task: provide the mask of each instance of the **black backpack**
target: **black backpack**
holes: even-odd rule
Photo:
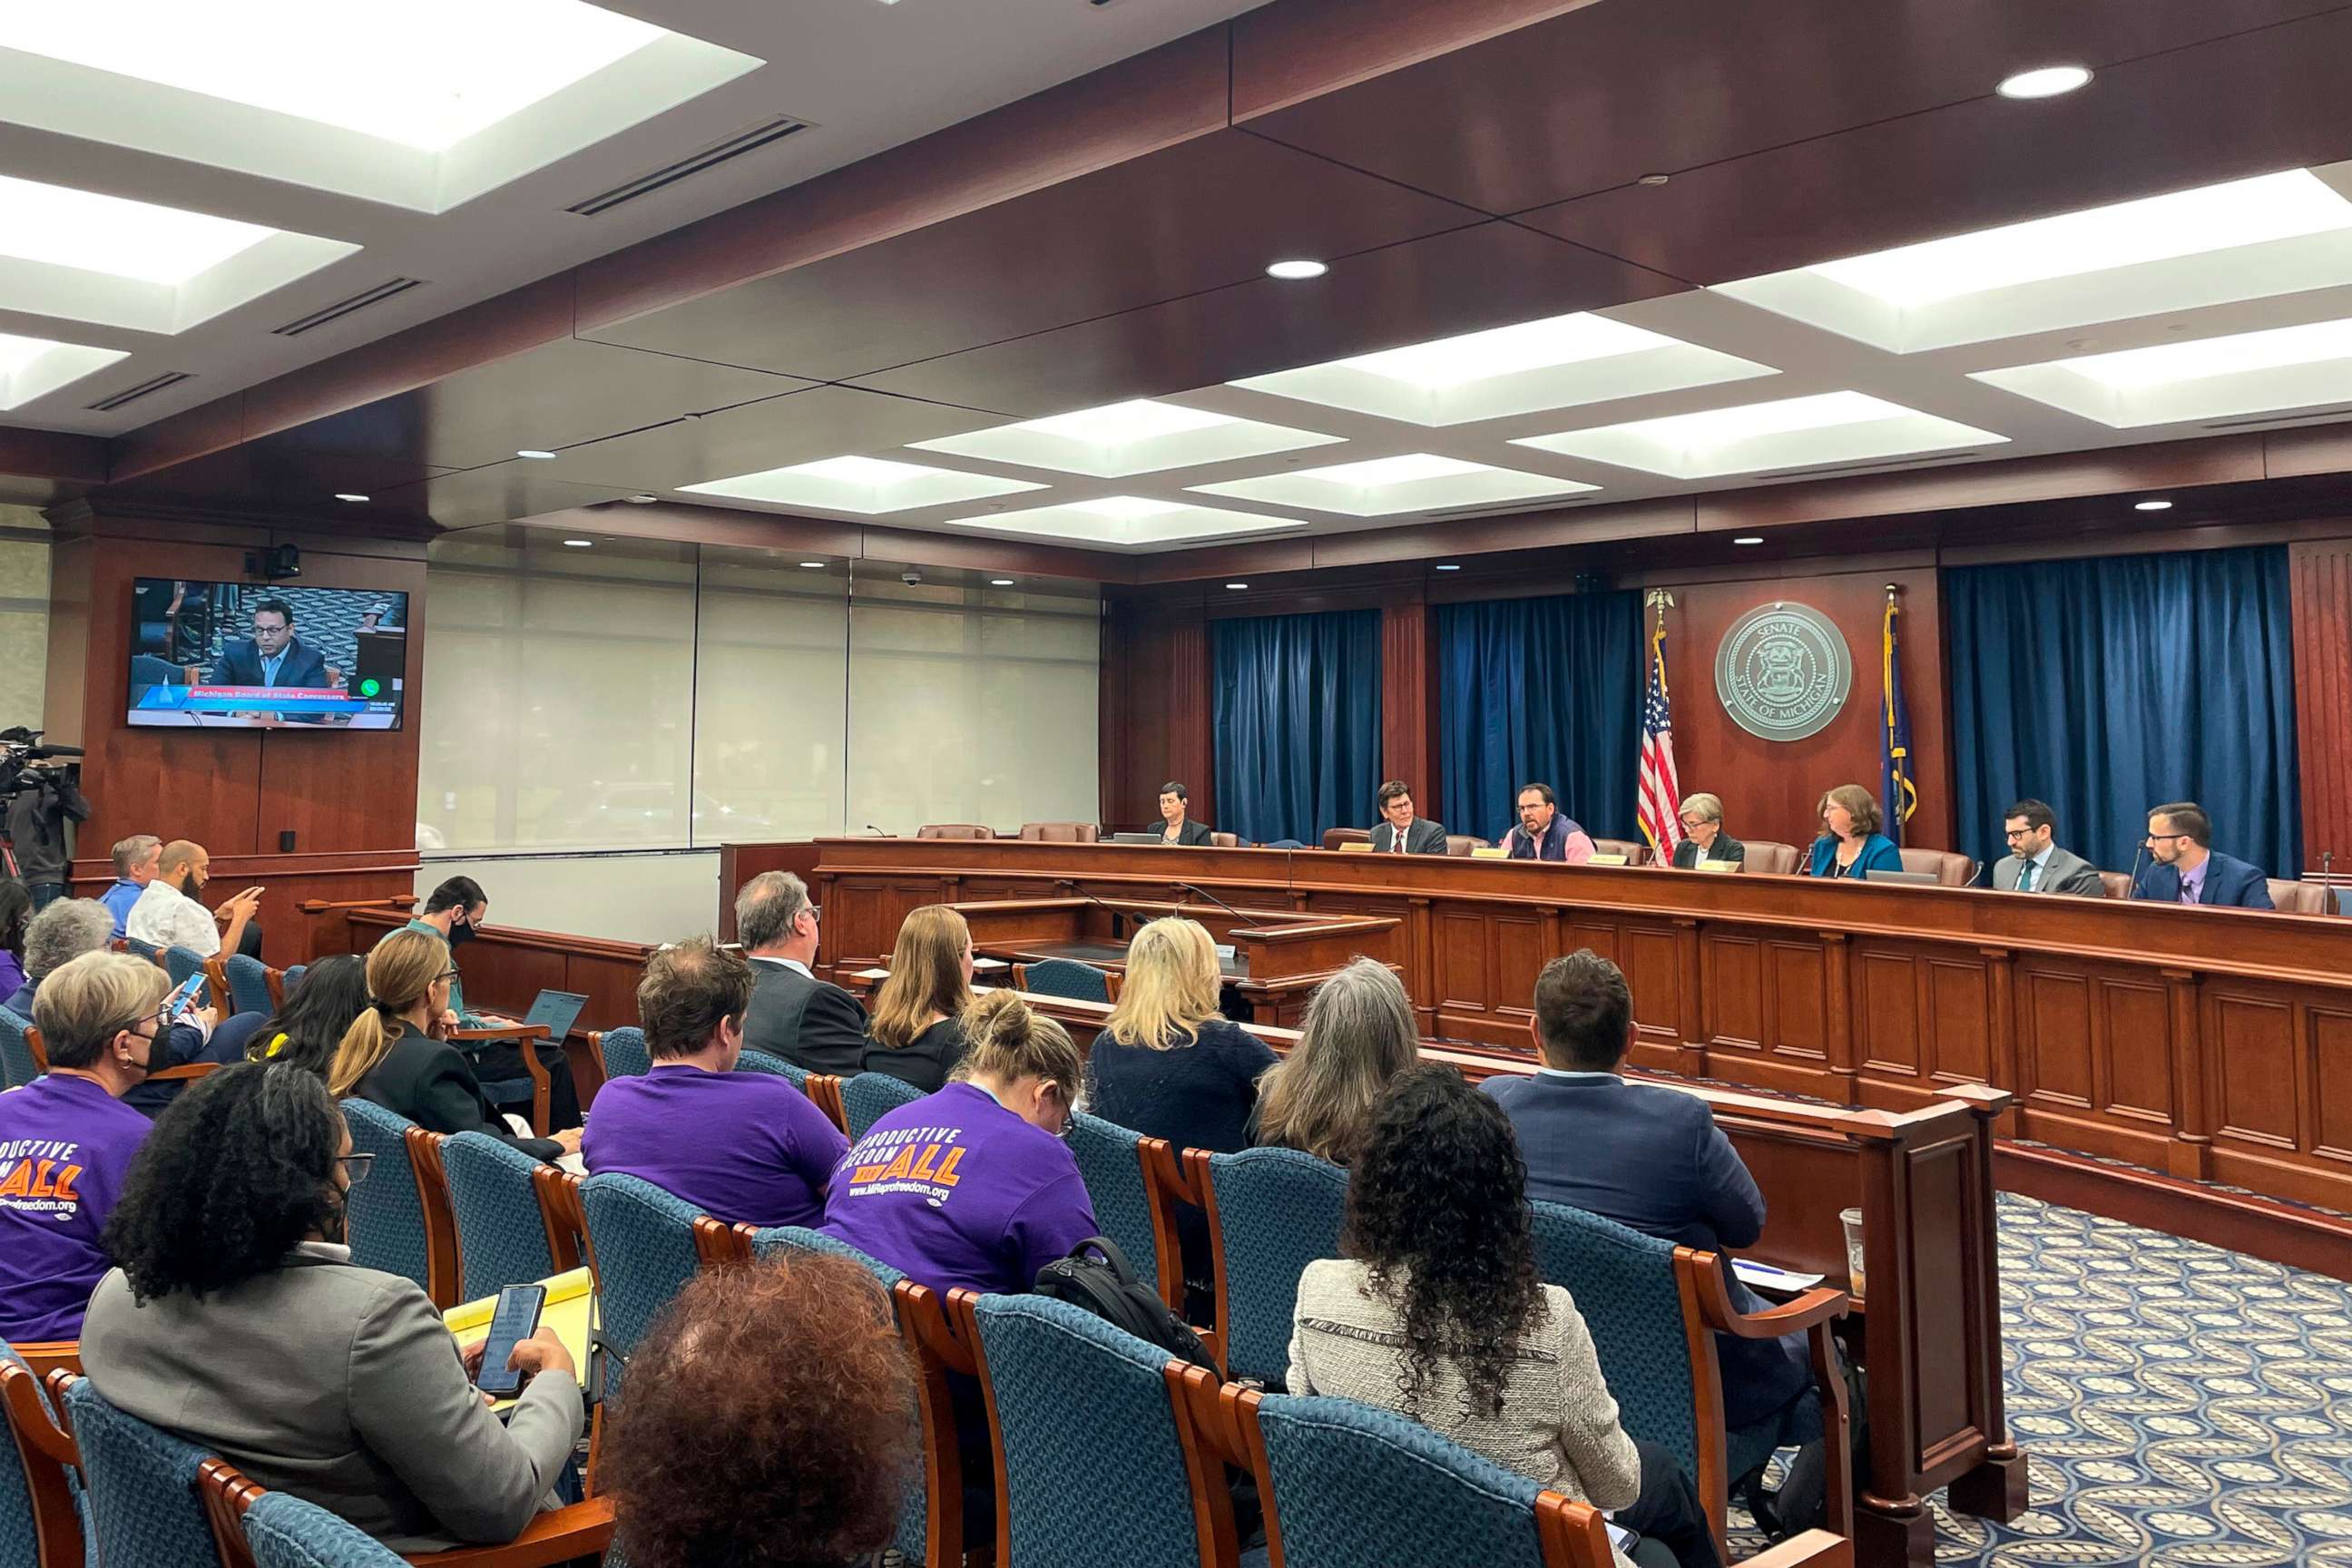
[[[1066,1257],[1041,1268],[1034,1286],[1037,1294],[1082,1309],[1177,1358],[1222,1374],[1222,1371],[1196,1332],[1137,1278],[1120,1248],[1108,1237],[1095,1237],[1083,1241]]]

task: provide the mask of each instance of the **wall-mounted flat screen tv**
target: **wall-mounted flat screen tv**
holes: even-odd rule
[[[399,730],[404,723],[409,596],[398,592],[141,578],[136,581],[131,626],[128,722],[136,727]]]

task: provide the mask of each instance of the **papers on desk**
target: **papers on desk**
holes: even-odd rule
[[[1733,1264],[1733,1270],[1738,1279],[1751,1288],[1794,1294],[1818,1286],[1824,1282],[1825,1277],[1822,1273],[1789,1271],[1747,1259],[1736,1259]]]
[[[975,973],[998,970],[1009,970],[1012,966],[1009,961],[989,957],[975,957],[971,963]],[[887,974],[887,970],[878,973]]]
[[[1214,948],[1215,955],[1221,963],[1233,962],[1236,955],[1236,945],[1229,944],[1215,944]]]
[[[583,1267],[538,1281],[546,1288],[540,1325],[554,1331],[570,1353],[583,1385],[589,1374],[592,1321],[594,1300],[590,1269]],[[449,1308],[443,1314],[446,1326],[461,1345],[469,1345],[486,1335],[499,1299],[494,1295]],[[503,1411],[517,1402],[510,1398],[497,1401],[491,1408]]]
[[[875,967],[851,973],[849,977],[874,982],[887,978],[890,972],[886,968]],[[978,968],[978,960],[974,966]]]

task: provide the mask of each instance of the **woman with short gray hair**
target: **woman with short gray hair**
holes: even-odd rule
[[[1671,861],[1675,868],[1696,869],[1702,861],[1735,865],[1744,863],[1745,845],[1722,831],[1723,803],[1717,795],[1703,792],[1684,795],[1679,810],[1683,837],[1676,844]]]
[[[1417,1062],[1419,1034],[1408,996],[1394,973],[1386,965],[1361,956],[1317,988],[1310,996],[1298,1045],[1260,1079],[1258,1104],[1252,1129],[1254,1144],[1290,1147],[1343,1165],[1350,1163],[1370,1126],[1375,1104],[1392,1079]]]
[[[23,959],[26,978],[22,986],[0,1004],[23,1017],[31,1017],[33,996],[45,977],[83,954],[105,950],[111,939],[112,921],[110,911],[96,900],[57,900],[34,916],[25,932]]]

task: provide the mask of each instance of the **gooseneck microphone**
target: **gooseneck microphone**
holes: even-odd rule
[[[1229,904],[1202,889],[1190,883],[1179,882],[1173,885],[1180,890],[1195,894],[1237,920],[1246,922],[1249,918]]]
[[[1122,910],[1108,903],[1072,879],[1057,879],[1055,885],[1058,888],[1068,890],[1109,911],[1112,918],[1112,934],[1115,939],[1124,939],[1124,921],[1132,917],[1129,911]]]
[[[2147,853],[2147,845],[2144,838],[2136,852],[2126,895],[2127,899],[2136,895],[2137,885],[2137,878],[2141,863]]]

